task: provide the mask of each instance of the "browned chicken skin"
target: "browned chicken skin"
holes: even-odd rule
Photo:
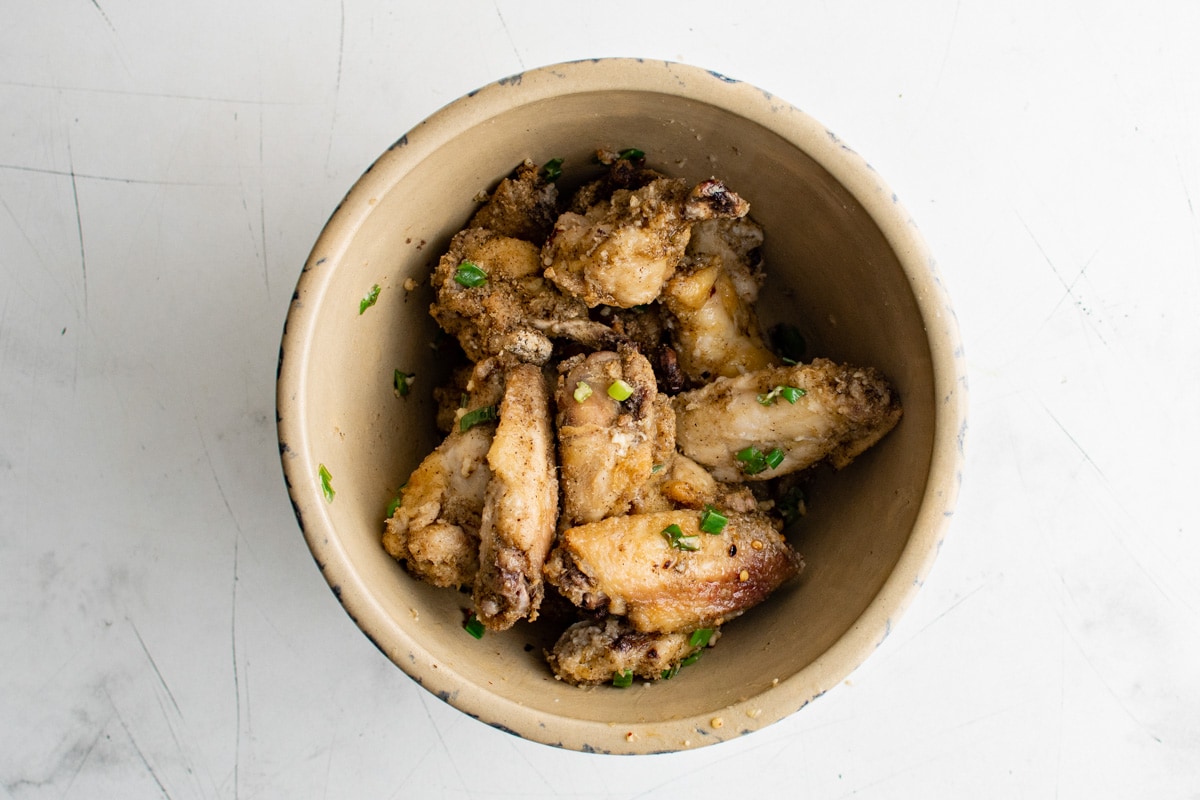
[[[546,656],[557,678],[576,685],[593,685],[611,682],[615,676],[623,674],[652,682],[673,675],[684,661],[696,656],[706,646],[714,645],[719,637],[719,630],[704,638],[705,643],[693,642],[691,631],[663,634],[638,631],[621,618],[611,616],[599,621],[581,621],[567,628]]]

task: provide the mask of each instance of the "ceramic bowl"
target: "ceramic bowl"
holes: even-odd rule
[[[954,317],[925,246],[908,215],[871,167],[816,120],[759,88],[708,71],[675,63],[606,59],[549,66],[500,80],[446,106],[400,138],[356,181],[321,233],[298,281],[281,344],[276,404],[282,464],[297,518],[316,562],[348,614],[383,653],[424,688],[474,718],[529,739],[570,749],[615,753],[665,752],[700,747],[746,734],[790,715],[841,681],[879,645],[924,580],[946,531],[960,480],[964,418],[963,368]],[[411,471],[438,442],[431,390],[446,373],[429,312],[431,267],[477,205],[476,198],[524,160],[564,159],[564,175],[587,176],[595,149],[642,148],[651,167],[696,181],[717,175],[751,203],[751,214],[764,226],[767,278],[758,309],[766,322],[790,321],[805,334],[809,354],[880,368],[890,377],[904,401],[904,419],[884,441],[841,472],[820,476],[809,498],[809,512],[788,534],[808,564],[802,577],[726,627],[720,644],[670,682],[584,689],[555,680],[542,657],[560,631],[537,622],[475,640],[462,627],[470,596],[414,581],[381,547],[384,511]],[[400,399],[393,390],[394,369],[417,374],[411,395]]]

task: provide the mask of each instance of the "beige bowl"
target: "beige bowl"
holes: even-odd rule
[[[618,753],[675,752],[740,736],[790,715],[846,677],[883,639],[928,572],[948,524],[960,479],[964,417],[963,367],[955,320],[925,248],[909,217],[872,169],[819,123],[771,94],[707,71],[672,63],[616,59],[562,64],[509,77],[448,105],[397,141],[358,181],[328,221],[299,279],[281,345],[277,400],[281,457],[293,505],[315,560],[352,619],[389,658],[426,689],[471,716],[529,739],[578,750]],[[790,320],[806,334],[810,354],[878,367],[891,377],[902,397],[906,416],[886,439],[844,471],[822,476],[810,498],[810,513],[788,534],[809,565],[800,579],[725,628],[720,644],[673,680],[625,688],[578,688],[556,681],[541,656],[560,631],[538,622],[475,640],[461,627],[470,596],[418,583],[382,550],[380,539],[385,509],[413,468],[437,443],[430,390],[446,372],[436,351],[427,276],[452,235],[467,221],[479,192],[490,188],[523,159],[565,158],[564,177],[582,178],[599,146],[642,148],[651,167],[696,180],[718,175],[751,202],[751,214],[765,227],[767,280],[759,310],[767,321]],[[413,393],[402,400],[392,391],[394,369],[417,373]],[[380,286],[376,303],[362,312],[360,300]],[[321,482],[323,471],[334,494],[329,500]]]

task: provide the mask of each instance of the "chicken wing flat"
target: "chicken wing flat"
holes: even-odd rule
[[[620,617],[608,617],[599,621],[582,621],[567,628],[546,656],[557,679],[576,685],[595,685],[612,682],[614,676],[621,674],[653,681],[674,674],[682,663],[702,650],[706,645],[692,642],[691,631],[662,634],[637,631]],[[715,644],[720,632],[715,630],[707,640],[708,647]]]
[[[492,475],[486,490],[481,516],[479,564],[473,595],[477,617],[490,630],[504,630],[522,618],[535,619],[544,593],[542,570],[554,538],[558,511],[558,488],[554,456],[554,440],[549,387],[540,367],[521,363],[506,372],[504,395],[499,408],[500,421],[486,459]]]
[[[531,161],[527,159],[514,170],[513,174],[502,180],[484,205],[477,210],[468,223],[469,227],[485,228],[503,236],[521,239],[540,244],[549,235],[558,213],[557,204],[557,189],[554,183],[545,180],[540,169]]]
[[[677,419],[676,437],[679,450],[710,470],[718,481],[763,480],[799,471],[826,459],[839,470],[881,439],[899,422],[902,412],[898,395],[876,369],[844,365],[818,358],[809,364],[764,369],[734,378],[721,378],[699,389],[679,394],[673,400]]]
[[[625,345],[616,352],[603,351],[570,359],[562,364],[556,393],[558,444],[563,502],[561,528],[627,513],[639,490],[652,476],[656,458],[665,448],[674,451],[674,412],[665,400],[658,400],[655,375],[647,359],[633,348]],[[657,434],[664,429],[670,434],[665,447]]]
[[[750,219],[710,219],[693,226],[687,260],[664,285],[661,300],[672,316],[671,334],[680,367],[692,385],[699,385],[718,377],[730,377],[782,363],[765,344],[753,304],[757,298],[760,275],[753,266],[751,255],[762,242],[762,229]]]
[[[479,534],[485,494],[491,474],[487,459],[496,425],[484,422],[465,431],[456,423],[444,440],[411,474],[402,492],[401,502],[385,525],[383,544],[388,553],[404,563],[410,573],[436,586],[457,587],[472,585],[478,570]],[[463,387],[468,393],[470,408],[488,407],[500,401],[501,371],[493,358],[476,365],[470,380]],[[455,422],[462,417],[467,409],[459,409]]]
[[[690,509],[610,518],[564,530],[546,565],[546,577],[565,597],[581,608],[625,616],[637,631],[667,633],[720,625],[759,603],[785,581],[799,573],[803,563],[769,518],[758,514],[730,514],[721,532],[713,535],[700,530],[702,513]]]
[[[452,239],[449,249],[440,259],[431,279],[438,296],[429,311],[444,330],[456,337],[470,360],[474,361],[509,352],[521,361],[541,365],[549,359],[553,349],[552,336],[584,337],[590,342],[612,336],[611,328],[588,320],[588,311],[581,301],[563,295],[542,277],[538,246],[529,242],[476,227],[463,230]]]
[[[567,294],[581,299],[590,307],[609,305],[627,308],[651,302],[658,297],[663,284],[683,258],[693,223],[703,219],[744,216],[750,206],[714,178],[692,188],[682,179],[660,178],[634,190],[617,189],[608,200],[598,201],[583,214],[568,212],[560,215],[541,254],[546,276]]]

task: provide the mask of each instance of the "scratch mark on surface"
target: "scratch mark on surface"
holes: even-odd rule
[[[86,764],[99,741],[103,733],[103,727],[98,727],[95,735],[81,757],[72,774],[71,777],[63,791],[62,797],[69,797],[73,785]]]
[[[0,164],[0,169],[32,173],[69,177],[73,179],[102,181],[122,183],[130,185],[175,186],[198,186],[213,187],[230,186],[226,183],[195,181],[180,181],[141,179],[116,176],[109,176],[75,172],[73,168],[68,170],[61,170],[33,167],[11,164]]]
[[[441,751],[446,753],[452,764],[454,773],[457,778],[461,788],[466,791],[467,784],[463,777],[461,769],[453,754],[461,751],[449,747],[429,709],[428,703],[431,698],[428,692],[420,692],[419,696],[422,707],[425,712],[428,722],[439,742]]]
[[[513,51],[521,70],[525,71],[525,65],[520,53],[512,36],[506,21],[500,10],[498,0],[493,0],[493,7],[504,31],[507,39]]]
[[[139,644],[159,683],[167,695],[177,715],[182,716],[179,706],[169,686],[165,680],[155,660],[149,650],[136,624],[133,620],[126,617]]]
[[[79,247],[79,251],[83,290],[83,310],[86,319],[88,307],[87,263],[84,237],[81,216],[76,175],[74,168],[70,137],[67,137],[68,167],[68,174],[70,179]]]
[[[91,0],[92,4],[99,13],[110,30],[115,34],[116,30],[107,14],[96,0]]]
[[[1071,444],[1104,482],[1108,484],[1107,478],[1099,466],[1065,426],[1043,402],[1041,406],[1046,414],[1054,423],[1066,437]]]
[[[170,794],[137,741],[122,714],[105,687],[103,692],[115,714],[118,721],[134,749],[142,764],[156,784],[164,797],[170,799]]]
[[[268,297],[270,293],[269,272],[269,262],[267,244],[267,234],[265,220],[265,206],[266,184],[264,148],[263,110],[260,105],[259,112],[259,171],[260,175],[259,188],[259,209],[263,275]]]
[[[957,25],[961,4],[960,0],[955,5],[949,33],[948,33],[937,75],[930,96],[931,101],[937,95],[948,61],[957,29]]]
[[[57,85],[59,84],[21,81],[0,81],[0,86],[65,92],[165,99],[181,101],[208,103],[224,103],[241,105],[295,107],[312,105],[312,101],[274,101],[258,99],[182,94],[176,93],[135,91],[104,88]]]
[[[344,0],[340,4],[339,33],[335,89],[332,107],[333,112],[331,118],[327,146],[326,161],[325,165],[327,174],[330,174],[334,136],[338,114],[338,102],[340,98],[340,90],[343,71],[344,48],[345,42],[345,7]]]
[[[1065,292],[1064,299],[1069,297],[1075,307],[1080,313],[1081,317],[1104,346],[1108,344],[1104,337],[1091,321],[1082,301],[1075,293],[1074,282],[1068,282],[1050,257],[1033,231],[1018,211],[1014,210],[1014,214],[1028,235],[1045,262],[1049,267],[1062,286]],[[1086,271],[1091,259],[1083,265],[1076,277],[1076,281]],[[1061,304],[1061,298],[1056,307]]]

